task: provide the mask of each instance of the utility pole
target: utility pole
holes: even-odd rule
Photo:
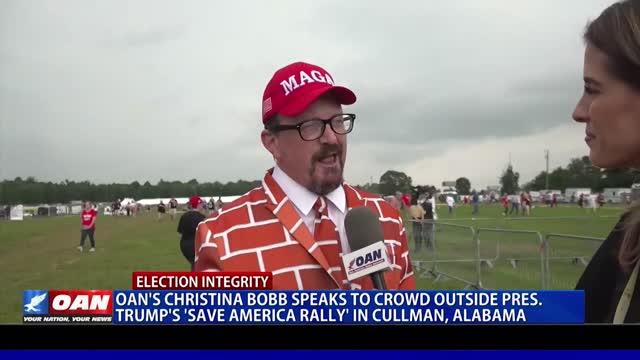
[[[545,186],[545,190],[548,190],[549,188],[549,150],[545,150],[546,169],[546,175]]]

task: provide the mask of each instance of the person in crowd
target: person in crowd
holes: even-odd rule
[[[402,202],[397,196],[393,195],[394,196],[390,196],[387,198],[387,202],[393,208],[397,210],[401,210],[402,208]]]
[[[158,204],[157,211],[158,217],[158,221],[161,221],[164,217],[165,212],[166,214],[166,206],[163,201],[164,200],[160,200],[160,203]]]
[[[523,192],[522,195],[522,199],[521,199],[523,210],[523,215],[525,216],[529,216],[531,215],[532,203],[533,205],[531,194],[528,192]]]
[[[585,45],[583,71],[584,91],[576,106],[572,116],[575,121],[585,126],[585,141],[590,151],[589,156],[595,167],[610,169],[640,168],[640,0],[624,0],[610,5],[594,20],[588,24],[584,33]],[[576,289],[585,291],[585,322],[590,323],[640,323],[640,287],[637,282],[640,269],[640,205],[636,202],[624,213],[590,261],[576,285]]]
[[[445,200],[448,207],[449,214],[452,216],[455,205],[455,200],[453,196],[449,195],[447,195]]]
[[[91,202],[86,201],[84,205],[84,209],[81,213],[81,235],[80,244],[77,249],[81,252],[85,251],[84,250],[84,246],[86,238],[89,237],[90,242],[91,246],[89,250],[91,253],[95,252],[95,240],[96,220],[98,213],[92,206]]]
[[[112,211],[114,216],[116,216],[120,215],[121,207],[121,199],[119,198],[113,203],[112,207]]]
[[[402,207],[403,209],[407,209],[409,208],[411,204],[411,200],[409,194],[403,193],[405,194],[401,194]]]
[[[503,212],[503,216],[507,216],[508,215],[509,207],[509,198],[508,194],[503,194],[501,200],[503,207],[504,211]]]
[[[205,219],[205,215],[203,213],[204,208],[206,205],[199,196],[192,196],[189,200],[189,209],[180,217],[177,228],[177,231],[180,235],[180,249],[183,255],[190,265],[191,272],[194,270],[195,252],[195,235],[198,224]]]
[[[415,252],[420,252],[422,247],[423,241],[423,235],[422,222],[425,217],[425,211],[423,207],[418,204],[418,199],[415,195],[410,201],[409,213],[411,217],[412,227],[412,234],[414,241],[414,248]]]
[[[478,215],[479,213],[480,199],[478,193],[474,190],[472,193],[471,201],[472,203],[473,208],[472,209],[472,215]]]
[[[169,211],[171,219],[171,220],[175,220],[175,218],[177,215],[178,202],[173,196],[169,201],[168,206],[169,204]]]
[[[595,194],[592,194],[588,195],[588,202],[591,213],[595,214],[597,211],[597,195]]]
[[[516,193],[512,195],[510,195],[511,204],[511,208],[509,214],[511,214],[515,212],[515,216],[520,214],[521,197]]]
[[[433,235],[434,225],[433,221],[436,219],[435,210],[435,201],[433,196],[429,192],[426,199],[422,202],[422,206],[424,210],[424,220],[427,220],[422,223],[423,238],[426,245],[427,249],[433,249]]]

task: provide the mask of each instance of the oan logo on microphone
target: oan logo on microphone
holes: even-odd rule
[[[348,280],[352,280],[357,279],[375,272],[388,270],[392,268],[391,263],[389,260],[386,247],[383,242],[378,242],[350,253],[343,256],[343,262]]]

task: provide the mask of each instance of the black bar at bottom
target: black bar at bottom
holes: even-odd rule
[[[526,325],[522,326],[506,325],[444,325],[438,326],[370,325],[322,325],[318,326],[300,325],[280,326],[238,325],[144,325],[140,326],[126,325],[101,325],[92,327],[90,336],[86,336],[87,325],[3,325],[0,330],[3,334],[0,348],[11,349],[235,349],[640,349],[640,344],[637,340],[637,326],[592,325],[550,326]]]

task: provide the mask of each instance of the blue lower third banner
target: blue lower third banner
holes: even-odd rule
[[[584,293],[580,291],[346,291],[185,291],[126,290],[113,292],[113,323],[118,324],[430,324],[584,324]]]

